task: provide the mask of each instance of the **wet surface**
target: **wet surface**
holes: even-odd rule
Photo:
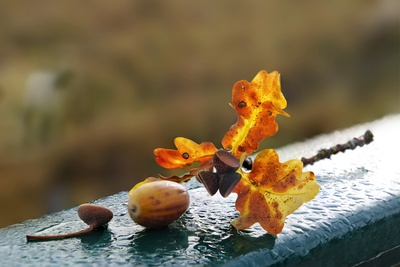
[[[400,232],[400,169],[392,151],[400,149],[397,139],[400,134],[400,116],[391,116],[375,122],[312,139],[302,143],[293,144],[278,150],[281,161],[304,156],[311,156],[316,150],[344,142],[363,133],[368,127],[375,135],[374,142],[366,146],[332,156],[331,160],[324,160],[306,168],[316,174],[321,190],[315,199],[307,203],[286,218],[284,231],[276,237],[269,235],[258,224],[245,231],[237,231],[228,223],[239,214],[234,207],[236,195],[232,194],[226,199],[217,194],[211,198],[202,186],[193,180],[187,185],[190,189],[191,205],[188,211],[168,228],[160,230],[148,230],[136,224],[131,220],[127,211],[128,192],[124,192],[92,202],[110,208],[115,216],[106,229],[77,238],[55,241],[26,243],[25,234],[53,234],[78,230],[88,227],[78,217],[75,208],[0,229],[0,248],[1,266],[29,265],[55,265],[59,266],[100,265],[129,265],[158,266],[162,265],[185,266],[225,265],[230,266],[261,266],[265,265],[290,266],[353,265],[370,259],[400,245],[398,238]],[[385,259],[392,263],[400,262],[400,253],[389,253]]]

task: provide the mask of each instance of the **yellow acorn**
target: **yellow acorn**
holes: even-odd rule
[[[176,220],[188,209],[190,201],[189,195],[185,187],[178,183],[164,180],[158,180],[155,178],[151,177],[133,187],[129,193],[128,210],[131,218],[137,223],[148,228],[162,228],[167,226]]]

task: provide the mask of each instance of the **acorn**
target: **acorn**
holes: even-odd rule
[[[129,194],[128,208],[129,214],[133,221],[147,228],[164,228],[182,216],[184,212],[188,209],[190,201],[188,192],[184,186],[176,182],[164,180],[158,180],[155,178],[151,177],[133,187]]]

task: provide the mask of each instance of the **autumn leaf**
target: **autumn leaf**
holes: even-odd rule
[[[194,142],[189,139],[181,137],[177,137],[174,141],[177,150],[160,148],[155,149],[154,153],[156,157],[156,162],[161,166],[165,168],[171,169],[182,168],[190,165],[195,162],[205,163],[210,160],[213,156],[217,149],[211,142],[205,142],[198,144]]]
[[[239,194],[236,203],[236,208],[241,214],[230,223],[238,230],[246,229],[258,222],[262,227],[266,231],[273,235],[277,235],[282,231],[286,216],[292,213],[297,209],[305,202],[309,201],[315,197],[319,190],[319,186],[315,180],[315,175],[311,172],[302,172],[303,165],[301,161],[294,159],[280,164],[277,153],[271,149],[260,152],[256,157],[251,171],[249,174],[239,170],[242,177],[239,183],[235,188],[233,192]]]
[[[250,84],[247,80],[240,81],[235,84],[232,91],[232,102],[231,107],[238,113],[238,117],[237,121],[226,134],[222,141],[223,148],[231,148],[233,155],[239,158],[242,153],[250,154],[254,152],[258,149],[259,142],[265,138],[274,135],[278,130],[278,126],[275,120],[276,115],[280,114],[290,116],[282,110],[287,104],[286,100],[281,92],[280,79],[280,74],[276,71],[269,74],[263,70],[257,74]]]

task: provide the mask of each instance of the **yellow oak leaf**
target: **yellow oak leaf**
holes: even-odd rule
[[[142,185],[147,183],[157,181],[158,179],[154,177],[149,177],[147,178],[141,182],[137,183],[129,192],[129,195],[132,195],[133,192]]]
[[[319,191],[319,185],[316,183],[315,176],[312,172],[302,172],[303,164],[300,160],[294,159],[280,164],[278,155],[273,149],[262,150],[256,157],[251,172],[247,173],[240,170],[238,171],[242,176],[240,181],[233,191],[239,195],[236,201],[236,208],[241,214],[230,223],[238,230],[246,229],[258,222],[262,227],[266,231],[273,235],[277,235],[282,231],[286,216],[292,213],[304,203],[314,198]]]
[[[154,153],[156,157],[156,162],[161,166],[165,168],[171,169],[182,168],[186,166],[190,166],[192,163],[197,162],[204,163],[208,161],[212,158],[217,149],[212,142],[205,142],[198,144],[189,139],[181,137],[177,137],[174,141],[177,150],[160,148],[155,149]]]
[[[282,110],[286,107],[287,103],[281,91],[280,80],[280,74],[276,71],[269,74],[264,70],[259,72],[251,82],[244,80],[237,82],[234,86],[232,92],[232,102],[231,106],[238,114],[237,122],[233,125],[223,138],[222,142],[223,148],[231,148],[232,154],[239,158],[242,153],[250,154],[257,150],[260,141],[267,137],[274,135],[278,130],[278,126],[275,120],[276,115],[281,114],[286,116],[290,116]]]

